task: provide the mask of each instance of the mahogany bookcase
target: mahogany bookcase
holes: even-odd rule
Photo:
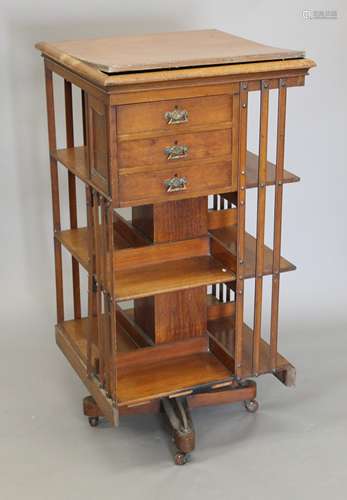
[[[84,412],[94,427],[102,416],[115,426],[123,416],[134,413],[162,412],[172,433],[176,464],[183,464],[194,447],[195,436],[190,411],[194,407],[244,401],[247,411],[256,412],[256,383],[248,379],[272,372],[287,387],[295,383],[295,369],[278,351],[278,325],[280,274],[296,267],[281,256],[281,229],[283,184],[299,181],[298,177],[284,169],[284,145],[287,88],[304,85],[305,75],[315,64],[300,52],[272,48],[214,30],[55,43],[38,43],[45,66],[54,239],[57,315],[56,342],[91,394],[84,401]],[[53,73],[63,78],[65,95],[66,146],[58,148],[56,137]],[[260,104],[258,156],[247,150],[248,97],[250,92],[259,94]],[[66,318],[64,308],[62,247],[72,254],[73,318]],[[277,145],[275,163],[267,161],[270,92],[277,92]],[[70,228],[61,228],[58,164],[67,168]],[[262,330],[263,277],[272,276],[270,332],[266,340]],[[83,132],[83,144],[76,145],[74,140],[73,85],[81,89]],[[269,186],[274,188],[273,248],[265,246],[266,191]],[[252,235],[246,232],[246,193],[248,189],[257,189],[256,233]],[[76,179],[85,183],[87,226],[81,228],[77,219]],[[252,327],[244,323],[245,282],[254,279],[254,317]],[[80,266],[88,272],[88,312],[82,315],[81,308]],[[118,209],[131,207],[132,219],[125,219]]]

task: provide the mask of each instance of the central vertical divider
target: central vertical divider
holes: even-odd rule
[[[207,295],[205,285],[191,289],[168,293],[134,300],[135,320],[152,339],[157,344],[204,335],[207,329]],[[208,210],[207,197],[186,200],[167,202],[159,204],[142,206],[132,208],[133,225],[147,236],[154,243],[164,243],[184,240],[208,235],[207,216]]]

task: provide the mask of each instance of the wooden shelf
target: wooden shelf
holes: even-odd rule
[[[87,359],[87,339],[90,319],[86,318],[80,318],[82,319],[69,320],[58,324],[58,326],[70,343],[73,349],[86,365]],[[122,326],[123,325],[117,325],[117,346],[118,352],[128,352],[137,349],[137,345]],[[96,318],[91,320],[92,322],[92,358],[94,359],[98,357],[97,339],[97,329]]]
[[[231,377],[231,373],[212,353],[205,349],[198,352],[191,352],[195,345],[205,345],[198,339],[190,339],[185,342],[190,345],[191,349],[182,348],[183,343],[177,342],[182,345],[177,348],[173,342],[169,345],[147,348],[150,352],[146,355],[147,350],[139,349],[136,343],[127,333],[122,324],[117,322],[117,355],[120,363],[117,372],[117,394],[119,406],[124,406],[154,399],[190,389],[198,385],[217,382]],[[90,321],[86,318],[75,320],[65,321],[57,325],[58,329],[80,360],[86,365],[87,361],[87,338]],[[93,320],[92,336],[92,355],[93,365],[98,357],[96,319]],[[137,356],[138,361],[127,363],[121,355],[132,352]],[[168,358],[167,351],[180,354],[175,356],[170,353]]]
[[[100,187],[95,185],[90,178],[88,170],[87,153],[87,148],[84,146],[80,146],[78,147],[59,149],[52,153],[52,157],[56,160],[63,165],[77,177],[84,182],[99,191],[102,195],[108,199],[110,199],[109,194],[103,191]]]
[[[220,229],[210,230],[211,236],[221,244],[232,254],[236,256],[237,226],[235,225],[231,225]],[[256,239],[248,233],[245,233],[245,252],[244,275],[245,278],[250,278],[255,277],[256,261]],[[265,246],[264,249],[264,260],[263,275],[268,275],[272,274],[273,252],[269,247]],[[294,265],[287,260],[281,257],[280,264],[280,272],[285,272],[292,271],[296,269],[295,265]]]
[[[85,182],[88,182],[89,178],[87,163],[87,149],[84,145],[79,147],[75,147],[56,150],[52,155],[54,158],[66,167],[73,173],[78,177]]]
[[[117,301],[129,300],[169,292],[229,281],[236,280],[235,274],[228,270],[211,256],[199,256],[153,265],[149,265],[124,271],[116,271],[115,276],[115,296]],[[76,229],[57,232],[56,237],[84,268],[88,270],[88,251],[87,228]],[[116,250],[130,247],[129,243],[118,234],[115,246]]]
[[[55,236],[61,243],[75,258],[85,269],[88,269],[88,232],[87,228],[78,228],[80,229],[75,229],[60,231],[55,233]]]
[[[235,327],[235,316],[229,316],[208,321],[208,332],[219,345],[234,359]],[[242,358],[243,362],[242,371],[242,378],[248,377],[254,375],[252,367],[253,330],[245,324],[243,326],[243,351]],[[263,338],[260,343],[260,368],[258,374],[272,373],[270,353],[270,345]],[[277,357],[277,370],[280,371],[293,370],[292,365],[282,355],[278,354]]]
[[[186,289],[228,281],[233,281],[237,278],[234,273],[224,268],[223,265],[210,256],[199,256],[162,263],[124,271],[118,271],[115,276],[115,288],[114,293],[117,301],[133,299]]]
[[[258,156],[248,150],[247,154],[246,165],[246,188],[252,188],[257,187],[258,183]],[[274,164],[268,161],[267,164],[267,172],[266,185],[275,185],[275,174],[276,168]],[[300,178],[294,174],[288,171],[284,170],[283,175],[283,183],[291,183],[300,181]]]
[[[55,235],[56,237],[62,244],[75,258],[87,271],[88,269],[88,232],[87,228],[79,228],[77,229],[73,229],[56,232]],[[123,238],[120,234],[116,232],[115,243],[115,250],[119,250],[121,249],[128,248],[131,246],[129,242]]]
[[[87,151],[85,146],[71,148],[61,149],[54,152],[52,156],[83,181],[91,185],[100,191],[100,189],[95,186],[89,178],[87,163]],[[253,188],[257,186],[258,182],[258,157],[255,153],[247,152],[246,175],[246,188]],[[267,176],[266,185],[272,185],[275,183],[275,166],[272,162],[267,162]],[[297,182],[301,179],[291,172],[284,170],[284,174],[283,183],[290,183]],[[108,198],[107,193],[102,193],[102,194]]]
[[[118,384],[117,393],[119,400],[119,406],[134,404],[158,398],[185,391],[198,385],[221,381],[231,377],[231,372],[210,352],[198,352],[169,359],[159,360],[152,363],[139,363],[123,370],[118,370]]]

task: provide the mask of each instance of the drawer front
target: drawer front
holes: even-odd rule
[[[232,190],[232,165],[230,160],[223,162],[214,162],[189,166],[180,166],[158,170],[157,171],[133,173],[122,173],[119,177],[119,188],[120,202],[121,206],[131,206],[151,203],[155,203],[204,195]]]
[[[128,168],[146,166],[146,171],[150,165],[153,170],[159,167],[168,167],[178,165],[182,163],[197,160],[209,160],[214,157],[231,156],[231,148],[232,136],[231,129],[220,130],[190,134],[179,134],[148,139],[128,141],[121,141],[118,145],[118,162],[119,168]]]
[[[117,110],[117,130],[119,135],[153,131],[171,131],[174,133],[196,126],[207,126],[220,123],[231,122],[232,118],[232,97],[228,95],[221,95],[219,96],[210,96],[198,98],[193,98],[170,100],[156,102],[125,105],[119,106]]]

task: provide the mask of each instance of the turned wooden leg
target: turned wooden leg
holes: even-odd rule
[[[191,417],[186,398],[174,398],[173,399],[165,398],[161,399],[163,413],[166,419],[167,425],[169,427],[173,445],[174,459],[176,465],[183,465],[189,460],[189,454],[195,447],[195,433]]]
[[[84,413],[88,418],[89,423],[92,427],[96,427],[98,425],[99,421],[99,417],[103,417],[103,414],[92,396],[88,396],[83,399],[83,409]]]

